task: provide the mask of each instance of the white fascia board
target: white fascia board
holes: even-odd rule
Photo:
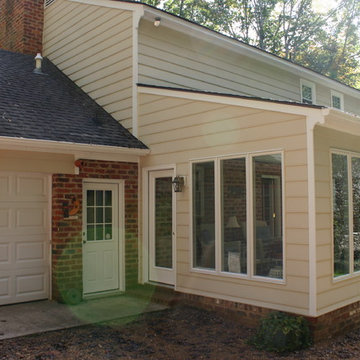
[[[344,133],[346,133],[351,135],[360,136],[360,117],[355,115],[343,112],[339,110],[334,109],[330,109],[328,116],[325,117],[325,123],[321,126],[331,129]]]
[[[89,159],[93,160],[116,161],[139,162],[139,156],[144,156],[150,153],[150,150],[146,149],[138,149],[112,146],[94,145],[72,143],[43,140],[18,138],[6,137],[0,136],[0,150],[32,151],[37,152],[42,152],[62,154],[70,154],[74,155],[75,159]]]
[[[313,108],[295,104],[285,104],[277,102],[268,101],[264,101],[260,99],[250,99],[221,95],[190,92],[179,90],[174,90],[143,86],[139,85],[138,88],[140,94],[147,94],[187,99],[195,101],[200,101],[223,104],[225,105],[246,107],[250,108],[283,113],[310,116],[317,114],[321,114],[328,108]]]
[[[237,40],[203,27],[156,9],[145,6],[144,9],[145,10],[144,19],[148,20],[153,22],[155,17],[161,17],[161,22],[160,26],[168,27],[178,31],[205,41],[211,42],[217,46],[230,50],[257,60],[262,61],[295,74],[307,80],[318,83],[348,95],[360,98],[360,91],[337,82],[325,76],[276,56],[241,42]]]
[[[123,10],[136,11],[140,8],[144,8],[144,5],[134,2],[135,3],[125,2],[118,1],[120,2],[109,0],[69,0],[67,1],[81,3],[91,5],[99,6],[103,7],[114,8]]]

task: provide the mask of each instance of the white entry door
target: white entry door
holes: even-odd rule
[[[173,170],[162,170],[160,171],[153,171],[149,173],[149,280],[156,282],[173,285],[175,283],[174,260],[174,237],[173,214],[174,194],[172,188],[172,180]]]
[[[45,299],[49,298],[49,261],[50,239],[50,221],[51,213],[49,205],[50,191],[49,176],[44,174],[0,172],[0,305],[34,300]]]
[[[85,295],[95,293],[113,290],[117,290],[120,288],[119,277],[119,184],[89,183],[83,183],[83,290]]]

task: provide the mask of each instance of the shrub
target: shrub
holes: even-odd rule
[[[250,341],[250,343],[259,349],[281,353],[284,352],[289,352],[309,347],[312,342],[310,331],[307,321],[303,317],[299,316],[298,317],[289,315],[282,312],[272,312],[265,318],[261,322],[256,334]]]

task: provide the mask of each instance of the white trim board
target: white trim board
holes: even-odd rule
[[[208,94],[200,92],[187,91],[174,89],[168,89],[138,85],[139,92],[143,94],[147,94],[186,99],[194,101],[200,101],[223,104],[225,105],[247,107],[251,108],[298,115],[310,116],[311,114],[327,115],[330,109],[320,107],[316,108],[305,106],[301,104],[286,104],[258,99],[249,99],[224,95]]]
[[[116,161],[135,162],[139,162],[139,156],[143,156],[148,154],[151,150],[146,149],[130,148],[111,146],[84,144],[55,141],[32,139],[16,138],[0,136],[0,149],[5,150],[30,151],[67,154],[73,154],[76,159],[82,159]]]

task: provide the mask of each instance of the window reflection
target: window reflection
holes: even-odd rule
[[[193,250],[194,256],[193,262],[195,267],[214,269],[215,267],[215,187],[214,162],[206,162],[202,163],[193,164],[193,177],[194,181],[193,192],[193,228],[194,248]]]

